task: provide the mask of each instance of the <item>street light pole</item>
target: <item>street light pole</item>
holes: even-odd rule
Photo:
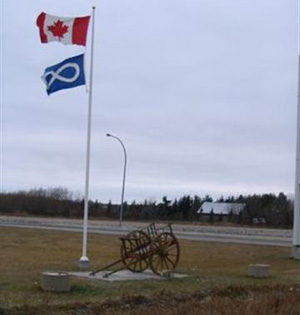
[[[108,133],[107,132],[106,136],[114,138],[121,144],[124,152],[124,162],[123,175],[122,192],[121,197],[120,214],[120,227],[122,227],[123,213],[124,196],[125,186],[126,171],[127,161],[127,154],[125,146],[121,139],[116,136],[112,135]]]

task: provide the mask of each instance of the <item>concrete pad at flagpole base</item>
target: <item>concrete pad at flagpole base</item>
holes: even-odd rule
[[[169,280],[170,278],[171,277],[167,277],[159,276],[155,274],[149,269],[148,269],[143,272],[137,273],[136,273],[126,270],[119,271],[106,277],[105,278],[105,274],[110,271],[105,271],[97,273],[94,276],[89,274],[92,272],[69,272],[70,276],[71,276],[83,279],[92,280],[99,280],[111,282],[118,281],[132,281],[141,280],[139,281],[146,280]],[[187,277],[189,275],[172,272],[172,279],[177,279]]]
[[[300,245],[294,245],[292,249],[292,257],[297,260],[300,260]]]
[[[80,270],[86,270],[90,268],[90,264],[89,260],[86,256],[82,256],[80,259],[79,266]]]

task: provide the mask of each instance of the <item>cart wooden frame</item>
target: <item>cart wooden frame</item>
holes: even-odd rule
[[[156,227],[155,223],[152,223],[144,229],[140,229],[129,232],[126,236],[120,238],[121,242],[120,253],[121,258],[118,260],[102,268],[92,272],[91,275],[94,275],[99,272],[107,270],[110,268],[115,267],[114,269],[105,273],[104,278],[118,271],[126,269],[135,272],[142,272],[150,267],[150,268],[155,274],[160,275],[165,271],[171,271],[175,270],[178,264],[180,256],[180,247],[177,239],[173,232],[171,224],[158,228]]]

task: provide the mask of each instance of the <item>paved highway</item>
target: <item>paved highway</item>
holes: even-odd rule
[[[292,230],[256,228],[231,227],[215,226],[190,225],[181,224],[172,224],[175,235],[180,239],[185,239],[199,241],[233,243],[259,245],[292,247]],[[41,229],[76,232],[82,232],[82,228],[83,224],[82,220],[59,218],[37,218],[4,216],[0,216],[0,226],[7,227]],[[89,220],[88,233],[123,235],[132,230],[146,227],[149,223],[133,222],[124,222],[121,229],[118,221],[111,221]],[[157,224],[158,227],[162,227],[166,224]]]

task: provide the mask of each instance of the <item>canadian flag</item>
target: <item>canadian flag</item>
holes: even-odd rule
[[[66,45],[73,44],[85,46],[86,45],[87,33],[90,17],[90,16],[70,18],[71,17],[59,17],[50,15],[43,12],[38,16],[36,23],[39,28],[40,34],[40,38],[42,43],[47,43],[53,41],[58,41]]]

